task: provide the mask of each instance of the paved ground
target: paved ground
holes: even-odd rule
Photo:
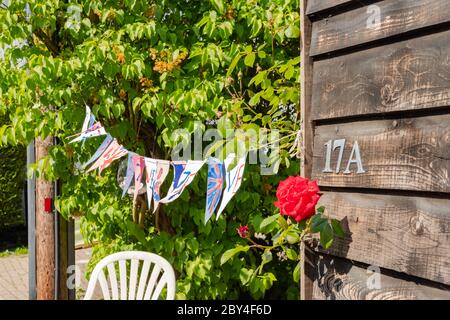
[[[28,255],[23,255],[19,256],[9,256],[0,258],[0,300],[28,300]],[[86,279],[84,277],[84,272],[86,264],[89,260],[91,253],[91,249],[86,249],[76,250],[76,263],[79,267],[81,284],[81,287],[78,292],[85,290],[87,283]]]
[[[4,257],[0,258],[0,300],[28,300],[28,255],[23,255],[21,256],[12,256]]]

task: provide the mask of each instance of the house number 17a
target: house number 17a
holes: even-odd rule
[[[335,173],[340,173],[341,164],[345,147],[346,139],[339,139],[337,140],[330,140],[325,143],[326,149],[325,166],[322,172],[327,173],[332,173],[333,171],[331,167],[331,158],[332,152],[339,148],[339,152],[336,165]],[[366,172],[363,168],[359,146],[357,141],[355,141],[352,148],[348,162],[346,168],[343,173],[346,174],[351,174],[350,168],[351,164],[356,164],[357,168],[356,173],[364,173]]]

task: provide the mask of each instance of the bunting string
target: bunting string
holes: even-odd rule
[[[123,198],[127,192],[131,192],[131,186],[134,181],[134,188],[132,192],[134,208],[140,190],[144,187],[144,178],[149,210],[153,206],[153,213],[157,210],[160,203],[166,204],[176,200],[193,180],[206,162],[208,167],[207,176],[206,204],[204,220],[205,225],[217,209],[216,220],[220,217],[229,202],[241,186],[248,152],[267,147],[295,134],[297,136],[295,144],[299,145],[298,140],[300,136],[297,132],[288,135],[254,149],[250,149],[238,159],[236,154],[232,153],[228,155],[224,161],[218,159],[211,156],[203,160],[171,161],[144,157],[126,149],[106,131],[102,124],[96,120],[89,107],[86,104],[86,113],[81,132],[70,136],[65,139],[74,138],[68,143],[83,142],[89,138],[106,135],[100,146],[87,162],[82,165],[83,170],[90,172],[98,169],[99,174],[117,160],[127,155],[127,167],[124,180],[121,184]],[[170,170],[171,166],[173,170],[173,180],[166,195],[162,198],[160,189]],[[232,169],[231,166],[237,159],[237,163]]]

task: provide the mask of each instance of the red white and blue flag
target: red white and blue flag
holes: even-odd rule
[[[213,214],[220,200],[224,183],[224,177],[225,167],[223,162],[216,158],[210,157],[208,160],[207,190],[206,202],[205,217],[204,223],[206,224]]]
[[[204,161],[189,160],[187,161],[172,161],[172,166],[174,170],[174,176],[173,181],[166,196],[159,202],[163,203],[168,203],[173,201],[179,197],[187,186],[192,182],[196,175],[203,165]]]
[[[108,133],[106,137],[100,146],[94,154],[83,166],[83,170],[89,165],[99,158],[102,155],[113,140],[112,136],[109,134]]]
[[[132,157],[132,161],[134,172],[134,180],[135,184],[134,189],[133,203],[135,204],[137,197],[138,193],[141,188],[142,183],[141,183],[145,165],[144,158],[144,157],[134,154]]]
[[[88,170],[87,172],[93,171],[94,170],[98,168],[99,170],[99,175],[106,168],[114,161],[126,155],[128,152],[123,146],[118,143],[116,139],[114,139],[106,149],[105,151],[97,160]]]
[[[145,158],[146,175],[147,193],[149,205],[150,209],[151,199],[153,199],[153,212],[155,212],[161,200],[160,188],[166,177],[169,171],[170,167],[170,161],[164,160],[160,160]]]
[[[217,213],[216,220],[217,220],[231,199],[235,194],[241,185],[244,171],[246,158],[246,154],[240,158],[237,164],[233,169],[229,170],[230,166],[237,156],[233,153],[228,155],[224,162],[226,170],[226,186],[223,193],[221,204],[219,208]]]
[[[104,135],[108,134],[107,133],[104,128],[100,122],[96,122],[90,127],[86,130],[81,132],[79,136],[70,141],[69,143],[75,143],[73,142],[83,141],[88,138]]]

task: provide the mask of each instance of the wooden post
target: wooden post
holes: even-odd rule
[[[312,94],[311,90],[312,84],[312,72],[313,66],[312,59],[309,54],[311,39],[311,35],[312,29],[311,22],[307,16],[306,11],[308,0],[300,0],[300,19],[301,41],[301,94],[300,98],[302,139],[302,153],[300,170],[300,174],[305,177],[310,178],[312,169],[313,137],[313,125],[310,118],[311,110],[311,100]],[[312,280],[308,278],[307,265],[305,260],[307,256],[305,252],[305,244],[301,243],[301,264],[300,287],[300,298],[303,300],[312,298]]]
[[[45,198],[51,198],[53,201],[54,193],[54,184],[41,176],[36,179],[36,288],[38,300],[51,300],[55,299],[55,241],[54,211],[46,212],[45,207]],[[48,154],[48,147],[52,145],[53,137],[48,137],[44,140],[38,138],[35,143],[36,157],[37,162]]]

